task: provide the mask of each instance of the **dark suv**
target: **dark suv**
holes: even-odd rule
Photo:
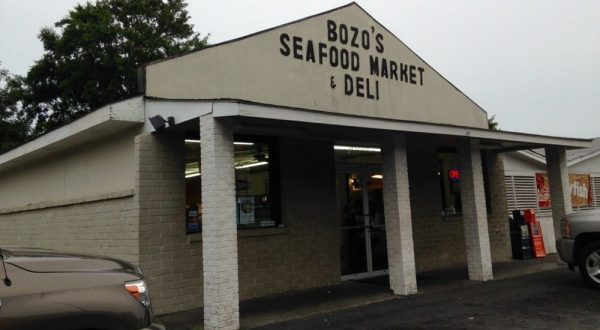
[[[95,329],[118,330],[133,329],[164,330],[164,327],[151,321],[151,305],[147,287],[140,268],[126,262],[112,258],[55,252],[51,250],[11,248],[0,250],[0,275],[3,279],[0,285],[0,329],[57,329],[66,330]]]

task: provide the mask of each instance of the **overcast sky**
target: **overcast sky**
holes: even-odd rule
[[[556,0],[438,1],[366,0],[357,2],[376,19],[398,37],[422,58],[488,112],[490,116],[495,114],[501,129],[539,134],[587,138],[600,136],[600,1]],[[216,43],[238,37],[344,5],[349,1],[328,0],[268,1],[217,0],[209,1],[190,0],[188,10],[196,30],[202,34],[210,34],[209,43]],[[0,65],[13,73],[25,74],[31,64],[42,55],[42,47],[36,36],[42,26],[50,25],[65,16],[78,0],[0,0]]]

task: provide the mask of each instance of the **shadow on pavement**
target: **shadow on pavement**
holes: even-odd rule
[[[274,323],[297,319],[319,314],[347,309],[363,305],[394,299],[403,299],[393,294],[389,287],[389,279],[386,275],[365,280],[341,282],[340,284],[263,297],[242,301],[240,304],[241,328],[252,328]],[[470,285],[476,283],[468,280],[468,271],[466,267],[458,267],[449,269],[421,272],[417,275],[418,294],[429,294]],[[544,258],[524,260],[514,260],[493,264],[494,279],[505,279],[565,267],[558,264],[556,255],[551,255]],[[170,330],[195,330],[202,329],[203,317],[203,310],[199,309],[165,315],[157,317]]]

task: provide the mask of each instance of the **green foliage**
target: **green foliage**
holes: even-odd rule
[[[499,125],[497,121],[496,122],[495,114],[488,118],[488,126],[489,130],[494,131],[499,131]]]
[[[34,64],[23,80],[22,106],[29,119],[36,123],[33,133],[40,134],[74,119],[96,108],[137,94],[137,68],[144,63],[192,50],[201,48],[206,45],[207,39],[194,32],[192,25],[188,23],[189,18],[184,0],[100,0],[94,3],[79,4],[52,28],[46,27],[41,30],[39,37],[43,44],[44,52],[43,57]]]
[[[20,110],[20,100],[22,97],[22,77],[10,75],[7,70],[0,69],[0,153],[9,150],[22,143],[27,137],[29,133],[30,122]]]

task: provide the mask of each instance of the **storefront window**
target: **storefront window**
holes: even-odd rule
[[[281,226],[279,190],[279,172],[276,141],[272,139],[253,137],[236,136],[234,144],[234,156],[236,204],[231,206],[236,208],[236,222],[239,229],[273,227]],[[186,187],[186,234],[200,233],[202,229],[202,196],[201,185],[202,179],[200,157],[200,139],[186,139],[186,165],[185,169]]]
[[[245,138],[240,137],[239,142],[234,143],[234,160],[235,166],[237,223],[239,228],[250,228],[275,227],[281,224],[278,207],[278,177],[275,173],[277,169],[274,140]]]
[[[185,169],[186,203],[186,233],[189,234],[199,233],[202,229],[201,225],[202,213],[202,203],[201,184],[202,180],[200,162],[200,140],[196,138],[196,139],[185,139],[186,161]]]
[[[439,165],[438,170],[438,174],[440,182],[442,197],[442,215],[447,216],[458,215],[462,213],[462,208],[460,190],[460,185],[461,171],[459,165],[458,153],[454,150],[438,150],[438,161]]]

